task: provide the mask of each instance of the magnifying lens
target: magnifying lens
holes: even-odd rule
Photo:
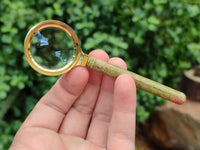
[[[66,24],[59,21],[53,20],[48,20],[39,23],[32,28],[28,33],[25,39],[24,46],[24,50],[26,58],[31,67],[38,72],[45,75],[51,76],[55,76],[63,74],[67,72],[77,65],[86,66],[89,68],[115,78],[122,74],[127,74],[131,76],[134,80],[136,84],[136,87],[148,92],[161,97],[174,103],[181,104],[185,102],[186,98],[185,94],[176,90],[141,76],[137,74],[106,62],[90,57],[82,52],[80,45],[79,40],[75,32]]]

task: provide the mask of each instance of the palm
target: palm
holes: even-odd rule
[[[29,149],[38,150],[80,150],[100,150],[104,149],[90,142],[79,137],[67,135],[60,134],[56,132],[46,129],[41,128],[37,128],[33,127],[34,128],[28,128],[24,130],[21,134],[23,134],[23,143],[28,143],[30,144],[26,145]],[[20,146],[19,149],[21,148]]]
[[[67,74],[63,75],[48,93],[43,97],[42,97],[17,133],[10,149],[11,150],[24,150],[28,149],[35,150],[58,150],[100,150],[104,149],[115,150],[119,149],[130,150],[134,150],[135,108],[135,85],[131,78],[127,75],[120,76],[115,82],[112,78],[108,77],[94,71],[89,71],[85,68],[81,67],[77,67]],[[109,59],[106,53],[98,50],[92,52],[91,55],[110,62],[125,68],[126,66],[124,62],[119,58]]]

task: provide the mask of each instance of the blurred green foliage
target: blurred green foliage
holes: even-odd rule
[[[50,87],[54,84],[58,77],[48,77],[38,74],[30,68],[25,59],[23,51],[23,42],[26,34],[31,27],[37,23],[49,19],[54,19],[62,21],[70,25],[77,33],[83,48],[84,52],[88,53],[93,49],[100,48],[105,50],[109,53],[110,57],[117,56],[123,58],[127,63],[130,70],[159,82],[170,86],[176,88],[181,78],[183,70],[192,67],[193,65],[200,64],[200,2],[197,0],[172,0],[98,0],[94,1],[90,0],[86,1],[80,0],[37,0],[33,1],[27,0],[0,0],[0,49],[0,123],[0,149],[7,149],[12,141],[13,136],[21,124],[24,119],[31,110],[40,97],[48,91]],[[155,111],[155,106],[163,104],[164,100],[151,94],[138,90],[137,113],[137,121],[141,122],[147,119],[151,112]]]

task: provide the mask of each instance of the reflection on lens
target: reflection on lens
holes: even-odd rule
[[[71,38],[66,32],[58,28],[52,27],[47,27],[49,28],[45,28],[37,32],[32,39],[31,46],[31,52],[34,59],[38,64],[48,69],[58,69],[63,67],[74,59],[73,58],[75,52],[73,40]]]

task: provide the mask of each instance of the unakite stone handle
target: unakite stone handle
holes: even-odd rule
[[[136,84],[136,87],[143,90],[158,96],[175,103],[180,104],[184,103],[186,101],[186,97],[184,93],[181,92],[159,83],[149,79],[141,76],[137,74],[119,67],[104,61],[96,59],[92,57],[89,57],[86,65],[89,68],[107,75],[116,78],[122,74],[127,74],[131,76],[134,80]]]

